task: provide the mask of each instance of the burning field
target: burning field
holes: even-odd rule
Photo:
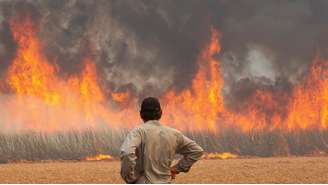
[[[2,126],[4,131],[23,131],[30,130],[44,132],[53,132],[71,130],[82,130],[88,128],[94,129],[101,126],[106,128],[119,129],[131,128],[140,122],[137,108],[138,99],[128,91],[115,92],[107,88],[110,97],[106,97],[99,83],[95,63],[90,55],[82,59],[82,68],[80,74],[59,77],[60,69],[55,64],[51,64],[43,54],[41,42],[36,36],[37,29],[30,17],[22,18],[17,17],[10,21],[10,27],[13,38],[17,44],[16,55],[8,68],[2,85],[4,89],[8,91],[1,103],[7,109],[3,110]],[[220,63],[214,56],[220,52],[219,35],[217,30],[211,28],[209,32],[210,36],[209,43],[205,45],[198,58],[198,68],[191,82],[191,87],[178,92],[173,89],[169,89],[160,97],[165,113],[162,121],[173,127],[187,131],[220,133],[221,129],[233,128],[245,132],[261,130],[304,130],[316,128],[322,130],[326,129],[328,120],[327,99],[328,94],[327,89],[328,62],[317,54],[311,63],[304,79],[294,86],[290,94],[279,90],[255,89],[247,99],[240,103],[243,107],[237,107],[238,111],[225,105],[224,98],[221,92],[224,85],[224,81],[221,70]],[[109,105],[114,103],[116,107]]]
[[[308,30],[305,23],[294,22],[295,29],[301,27],[306,34],[290,35],[281,30],[281,36],[290,37],[290,42],[276,41],[274,30],[261,30],[268,35],[253,35],[252,29],[245,25],[245,32],[249,31],[250,35],[233,36],[231,22],[219,22],[226,13],[217,16],[211,8],[236,8],[235,3],[219,1],[211,7],[196,1],[189,2],[184,10],[186,14],[179,12],[172,14],[171,3],[137,4],[134,9],[130,3],[125,1],[118,2],[112,1],[96,3],[80,1],[66,1],[60,5],[51,1],[29,2],[2,1],[0,5],[1,9],[1,26],[0,33],[2,37],[0,50],[1,70],[0,93],[0,160],[4,162],[20,160],[79,160],[87,158],[92,159],[117,157],[119,148],[128,130],[140,124],[139,109],[140,100],[147,96],[159,96],[163,109],[162,123],[181,130],[202,145],[205,150],[211,153],[208,158],[225,154],[245,156],[278,156],[316,154],[326,154],[328,150],[328,72],[327,43],[322,43],[326,35]],[[300,8],[299,13],[311,20],[316,19],[322,32],[328,31],[327,25],[322,24],[321,20],[303,13],[304,10],[318,12],[319,6],[309,1],[299,1],[294,5]],[[144,35],[146,30],[139,25],[149,24],[150,35]],[[184,20],[183,24],[171,22],[175,17],[170,16],[176,16]],[[200,24],[190,32],[190,21],[195,21]],[[235,15],[227,14],[228,20],[236,21]],[[197,6],[199,10],[195,15],[189,15]],[[82,12],[90,8],[96,8],[96,12]],[[250,24],[259,20],[248,16]],[[128,13],[116,12],[125,7]],[[290,3],[286,1],[286,12],[290,11],[289,7]],[[243,43],[236,47],[236,38]],[[160,25],[156,25],[157,19],[164,22]],[[307,38],[311,34],[319,40]],[[268,42],[265,38],[272,36],[272,41]],[[270,3],[267,8],[276,7]],[[157,7],[157,12],[151,7]]]

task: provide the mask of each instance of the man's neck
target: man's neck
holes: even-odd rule
[[[159,120],[149,120],[143,123],[147,123],[159,125],[160,124]]]

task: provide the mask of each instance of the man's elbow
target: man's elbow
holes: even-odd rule
[[[199,148],[196,153],[195,155],[197,156],[197,160],[201,159],[204,154],[204,150],[199,146]]]
[[[204,151],[199,145],[196,147],[194,147],[191,157],[194,161],[197,161],[201,159],[204,153]]]

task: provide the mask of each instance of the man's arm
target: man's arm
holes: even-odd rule
[[[192,140],[182,134],[181,133],[181,137],[179,139],[178,144],[177,153],[183,155],[183,158],[179,161],[175,167],[176,172],[188,172],[193,164],[201,158],[204,152],[202,148]]]
[[[128,183],[134,183],[138,178],[138,174],[134,174],[137,172],[135,170],[137,157],[136,154],[136,148],[140,145],[141,141],[141,135],[139,130],[137,129],[132,129],[134,130],[130,131],[121,147],[121,151],[120,155],[121,161],[121,175],[125,182]]]

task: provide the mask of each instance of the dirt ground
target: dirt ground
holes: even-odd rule
[[[178,175],[174,183],[328,183],[328,157],[286,157],[284,158],[261,158],[239,159],[213,160],[203,160],[195,164],[189,173]],[[26,163],[4,164],[0,164],[0,183],[123,183],[119,175],[119,161],[104,162],[58,162],[36,163]]]

